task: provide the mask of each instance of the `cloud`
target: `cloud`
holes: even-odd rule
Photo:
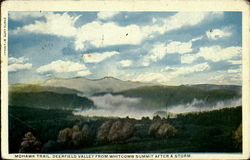
[[[242,50],[241,47],[237,46],[233,46],[225,48],[221,48],[221,47],[217,45],[215,46],[205,47],[201,47],[198,53],[196,54],[191,54],[183,55],[181,58],[181,63],[184,63],[189,64],[193,62],[198,58],[201,57],[205,59],[206,60],[210,60],[214,62],[217,62],[225,60],[230,60],[230,61],[228,62],[235,63],[239,63],[239,61],[233,61],[231,60],[229,59],[235,58],[239,58],[241,55]]]
[[[190,64],[194,62],[197,58],[197,55],[195,54],[184,54],[186,55],[182,55],[181,58],[181,63],[184,64]]]
[[[139,44],[144,40],[151,37],[156,34],[162,34],[169,31],[179,29],[186,26],[193,26],[198,24],[205,20],[213,18],[222,17],[223,13],[221,12],[179,12],[172,16],[165,18],[158,19],[162,23],[156,24],[151,24],[143,26],[134,25],[120,26],[115,23],[111,22],[102,22],[98,20],[85,24],[79,27],[75,27],[75,23],[79,16],[70,15],[66,12],[62,14],[50,12],[44,15],[46,21],[35,21],[35,23],[24,26],[15,30],[14,33],[17,33],[22,31],[26,31],[44,34],[49,34],[58,36],[69,37],[74,37],[75,50],[81,50],[86,48],[86,44],[92,45],[96,47],[100,47],[113,45],[117,45],[132,44],[132,45]],[[99,17],[105,18],[116,15],[114,12],[107,12],[103,13],[98,13]]]
[[[214,76],[208,79],[211,81],[217,81],[215,82],[219,83],[223,82],[224,78],[225,80],[224,75],[216,75],[218,76]]]
[[[27,63],[23,64],[12,64],[8,66],[8,71],[10,72],[14,72],[20,70],[24,70],[31,69],[32,68],[32,64],[30,63]]]
[[[230,69],[229,68],[228,73],[241,73],[241,69]]]
[[[83,55],[83,59],[85,63],[97,63],[103,61],[108,58],[112,57],[112,56],[120,54],[118,53],[120,52],[113,51],[111,52],[96,53],[84,54]]]
[[[152,62],[155,62],[163,58],[167,53],[167,47],[166,45],[161,43],[156,43],[158,44],[154,44],[152,48],[147,55],[143,57],[142,64],[144,66],[150,66],[148,65]]]
[[[179,12],[174,15],[166,18],[156,19],[160,22],[159,26],[158,24],[147,26],[142,29],[144,31],[142,32],[149,33],[157,32],[161,34],[162,34],[168,31],[179,29],[186,26],[193,26],[198,24],[205,20],[208,20],[212,18],[218,18],[223,17],[223,12]],[[152,21],[155,21],[155,18],[153,18]]]
[[[204,63],[202,63],[191,66],[187,66],[175,68],[173,68],[173,71],[169,74],[173,77],[179,76],[181,75],[185,75],[197,72],[201,72],[209,69],[210,67],[208,63],[206,62]]]
[[[187,42],[183,42],[173,41],[167,44],[167,53],[177,53],[181,54],[191,52],[192,50],[192,43],[191,41]]]
[[[171,71],[176,69],[175,68],[168,66],[165,67],[165,68],[160,71],[165,71],[163,70],[167,71]]]
[[[192,47],[192,40],[191,40],[187,42],[171,41],[171,42],[167,44],[161,43],[154,44],[152,48],[147,55],[144,56],[141,63],[142,66],[149,66],[151,62],[157,62],[157,61],[162,59],[163,58],[168,54],[182,54],[190,52],[193,50]]]
[[[230,62],[232,64],[237,64],[235,65],[239,64],[237,65],[242,64],[242,61],[240,60],[230,60],[227,62]]]
[[[240,66],[236,67],[238,68],[229,69],[222,71],[218,72],[217,75],[213,76],[209,79],[212,82],[222,84],[236,84],[234,83],[241,85],[242,85],[242,67]]]
[[[120,12],[117,12],[113,11],[115,12],[109,11],[101,11],[100,13],[99,11],[97,15],[98,19],[105,20],[113,17],[119,13]]]
[[[203,39],[203,36],[198,36],[200,37],[196,37],[192,39],[191,38],[191,42],[193,42]]]
[[[91,74],[92,73],[88,70],[84,70],[86,71],[80,71],[76,73],[76,77],[77,76],[83,77]]]
[[[132,80],[133,81],[148,82],[165,82],[169,80],[169,77],[163,73],[153,73],[148,72],[141,74],[137,76],[137,77]]]
[[[79,28],[78,33],[75,37],[76,37],[75,46],[76,50],[81,50],[85,48],[85,43],[89,42],[88,43],[96,47],[100,47],[114,45],[135,44],[139,44],[144,39],[145,35],[145,33],[141,32],[141,31],[140,27],[136,25],[120,26],[113,22],[103,23],[99,21],[93,21],[93,22],[86,24]]]
[[[45,14],[45,12],[37,12],[35,11],[29,12],[13,11],[11,12],[9,12],[9,18],[14,19],[12,20],[20,21],[27,17],[31,17],[36,18],[43,17]]]
[[[25,57],[21,57],[17,58],[13,57],[9,57],[8,60],[9,65],[8,66],[8,71],[11,72],[15,72],[19,70],[25,70],[30,69],[32,68],[32,64],[30,63],[25,63],[29,61],[29,59]]]
[[[18,28],[12,32],[16,33],[24,31],[32,32],[36,33],[47,34],[66,37],[73,37],[75,42],[75,50],[81,50],[85,48],[85,43],[89,43],[89,44],[97,47],[104,46],[112,45],[127,44],[139,44],[142,40],[144,36],[140,29],[140,27],[136,25],[120,26],[112,22],[105,23],[98,21],[93,21],[82,26],[78,27],[75,26],[75,23],[80,16],[76,16],[70,15],[66,12],[62,14],[49,12],[44,16],[47,21],[35,21],[35,23],[23,26]]]
[[[40,21],[36,20],[34,24],[30,24],[25,26],[21,28],[17,28],[17,31],[21,31],[22,30],[37,33],[45,34],[49,34],[59,36],[70,37],[74,37],[77,33],[77,28],[74,27],[74,25],[79,16],[73,17],[75,16],[70,16],[69,14],[65,13],[61,14],[57,14],[50,12],[46,14],[45,15],[46,21]]]
[[[130,60],[123,60],[118,63],[123,67],[128,67],[132,65],[134,63]]]
[[[212,29],[206,32],[207,37],[212,40],[218,40],[218,39],[231,36],[233,34],[229,31],[232,30],[228,27],[226,27],[222,29]]]
[[[178,76],[191,74],[192,73],[201,72],[209,69],[210,67],[208,63],[207,62],[205,63],[197,64],[192,66],[178,67],[167,67],[165,68],[167,72],[155,73],[157,72],[147,72],[140,74],[135,78],[132,80],[135,81],[150,82],[154,82],[165,83]]]
[[[224,60],[228,60],[235,57],[239,57],[241,55],[241,51],[242,51],[241,47],[233,46],[225,48],[221,48],[220,46],[213,46],[209,47],[202,47],[200,50],[200,51],[197,56],[202,57],[207,60],[213,60],[211,61],[216,62]]]
[[[29,59],[25,57],[21,57],[17,58],[13,57],[9,57],[8,60],[9,65],[10,64],[17,63],[23,63],[28,61]]]
[[[207,15],[206,12],[194,13],[196,12],[180,12],[172,16],[168,19],[163,20],[167,26],[166,30],[172,30],[180,28],[184,26],[188,26],[195,25],[201,22],[206,16]]]
[[[208,79],[210,83],[221,84],[233,84],[237,83],[241,84],[242,82],[241,83],[242,78],[240,72],[241,74],[241,70],[237,75],[236,72],[232,71],[234,72],[230,72],[231,71],[227,72],[221,72],[220,75],[212,76],[212,77]]]
[[[83,64],[78,63],[70,61],[68,61],[56,60],[58,61],[54,61],[49,64],[39,67],[37,70],[38,73],[46,73],[50,72],[57,73],[66,73],[70,72],[83,71],[88,72],[88,71],[87,67]],[[77,72],[80,74],[84,74],[80,72],[81,73]]]
[[[200,37],[196,37],[187,42],[174,41],[170,41],[168,44],[160,43],[155,44],[149,53],[149,54],[143,57],[142,64],[144,66],[149,66],[151,62],[155,62],[165,57],[167,53],[168,54],[183,54],[185,55],[181,56],[181,62],[184,63],[189,64],[193,62],[197,57],[196,55],[190,54],[185,54],[193,51],[192,44],[192,42],[194,42],[202,39],[204,37],[202,36],[198,36]]]
[[[145,39],[152,36],[155,33],[162,34],[169,31],[179,29],[186,26],[191,26],[196,25],[200,23],[207,18],[213,15],[213,18],[220,17],[224,14],[221,12],[200,12],[196,13],[188,12],[179,12],[172,16],[165,18],[160,19],[161,24],[157,24],[153,25],[152,24],[143,26],[132,25],[124,26],[119,26],[113,22],[103,23],[96,21],[92,22],[81,27],[80,31],[76,38],[76,49],[80,50],[84,48],[84,43],[88,41],[91,44],[97,47],[110,45],[133,44],[139,44]],[[95,28],[95,30],[92,29]]]

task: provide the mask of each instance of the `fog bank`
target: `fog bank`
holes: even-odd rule
[[[125,97],[122,95],[116,95],[106,94],[103,96],[98,96],[90,97],[90,98],[94,103],[97,108],[95,109],[82,110],[80,111],[74,112],[75,115],[90,116],[112,117],[125,117],[129,116],[131,118],[140,118],[144,116],[147,116],[152,117],[154,110],[145,110],[141,108],[144,108],[141,103],[141,98],[135,98]]]
[[[173,113],[179,113],[196,112],[209,111],[214,110],[231,107],[236,107],[242,105],[242,101],[240,97],[239,99],[233,99],[221,101],[219,101],[215,103],[207,103],[202,100],[199,100],[195,99],[190,103],[178,105],[171,106],[166,109],[166,111]]]
[[[144,116],[144,117],[147,116],[151,118],[153,117],[155,112],[160,111],[165,111],[178,114],[179,113],[195,112],[206,111],[225,108],[228,107],[235,107],[241,105],[241,99],[236,99],[221,101],[212,104],[207,103],[202,100],[200,100],[194,99],[191,103],[177,105],[161,108],[155,108],[149,109],[143,106],[141,100],[142,102],[141,98],[137,98],[125,97],[122,95],[116,95],[106,94],[102,96],[98,96],[90,97],[90,98],[94,103],[97,109],[77,110],[73,114],[78,115],[93,117],[91,116],[110,117],[127,117],[139,119]]]

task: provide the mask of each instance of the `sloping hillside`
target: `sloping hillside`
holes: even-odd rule
[[[231,99],[238,98],[241,96],[238,92],[230,90],[221,89],[211,90],[203,90],[201,89],[184,86],[143,86],[145,87],[141,87],[120,92],[114,93],[112,94],[118,95],[122,95],[128,97],[136,97],[141,98],[143,103],[147,106],[158,107],[167,107],[173,105],[190,103],[191,102],[195,99],[199,100],[203,100],[205,102],[212,103],[218,101],[226,100]]]
[[[85,97],[81,97],[76,95],[77,94],[62,94],[51,92],[45,91],[47,92],[9,92],[9,105],[16,106],[23,106],[37,108],[56,109],[65,109],[84,108],[89,108],[94,107],[94,106],[93,102],[89,99]]]
[[[197,84],[193,85],[186,85],[194,88],[204,89],[202,90],[207,90],[222,89],[236,91],[240,93],[241,93],[241,91],[242,87],[237,85],[223,85],[207,84]]]
[[[9,87],[9,89],[10,92],[51,92],[63,94],[75,94],[82,93],[76,90],[62,87],[43,86],[41,86],[37,84],[16,84]]]

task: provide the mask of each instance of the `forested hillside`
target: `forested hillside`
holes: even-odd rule
[[[211,103],[219,101],[237,98],[241,97],[241,94],[235,91],[223,89],[205,90],[200,89],[186,86],[144,86],[146,87],[141,87],[133,89],[122,91],[123,92],[113,93],[116,95],[120,94],[125,96],[128,97],[135,97],[142,98],[142,102],[147,106],[158,107],[167,107],[173,105],[190,103],[191,102],[195,99],[199,100],[203,100],[205,102]]]
[[[75,94],[62,94],[51,92],[10,92],[9,95],[9,105],[20,106],[24,106],[36,108],[55,109],[68,109],[81,108],[85,109],[94,107],[94,103],[89,99],[85,97],[80,97]]]

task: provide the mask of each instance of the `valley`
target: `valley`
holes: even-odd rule
[[[16,84],[9,87],[9,113],[10,153],[22,152],[65,153],[97,153],[101,152],[110,153],[155,153],[178,152],[241,152],[241,145],[238,139],[234,136],[241,123],[241,86],[199,85],[192,85],[170,86],[119,80],[111,77],[107,77],[102,79],[92,80],[82,78],[62,79],[53,79],[43,82],[28,84]],[[24,136],[27,138],[34,136],[36,140],[38,150],[33,150],[31,144],[24,146],[26,142],[22,140]]]

